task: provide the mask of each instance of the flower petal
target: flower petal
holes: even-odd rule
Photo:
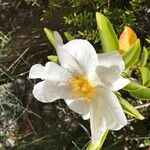
[[[123,70],[124,72],[125,66],[123,60],[120,54],[118,53],[120,52],[112,52],[110,53],[104,53],[100,54],[99,52],[98,57],[98,62],[100,66],[109,67],[113,66],[117,66],[119,68],[120,74]]]
[[[78,113],[79,114],[81,114],[84,120],[85,119],[86,120],[90,118],[90,112],[89,114],[90,108],[89,102],[88,104],[86,101],[77,99],[72,100],[70,99],[66,99],[65,101],[69,108]]]
[[[117,91],[121,89],[126,86],[126,85],[130,83],[130,80],[128,79],[126,79],[120,76],[112,85],[112,89],[111,87],[112,91]]]
[[[105,88],[102,88],[102,87],[98,89],[99,97],[98,95],[100,102],[101,100],[102,106],[102,108],[101,113],[103,110],[103,114],[105,118],[106,126],[109,129],[114,130],[118,130],[120,129],[127,124],[127,120],[122,108],[115,94],[109,90]]]
[[[55,48],[56,48],[58,59],[59,57],[59,61],[61,65],[61,66],[65,68],[71,72],[75,75],[81,75],[83,74],[82,70],[79,65],[73,57],[65,50],[62,37],[61,36],[57,31],[54,32],[56,44]]]
[[[52,102],[58,99],[62,98],[64,99],[69,98],[73,98],[72,91],[71,93],[70,86],[68,85],[64,82],[57,82],[48,80],[44,80],[44,81],[38,83],[34,86],[33,93],[34,97],[38,100],[44,103],[51,102]]]
[[[124,67],[124,63],[119,53],[118,52],[114,52],[112,53],[108,53],[98,54],[99,61],[99,65],[96,68],[96,73],[98,77],[101,82],[100,84],[105,87],[112,90],[113,91],[119,90],[125,86],[129,83],[129,80],[122,77],[121,76],[122,71],[124,71],[125,65]],[[98,81],[97,83],[99,84]]]
[[[63,81],[67,80],[70,76],[71,74],[65,69],[64,69],[60,66],[52,62],[47,62],[45,66],[45,67],[40,64],[37,64],[31,67],[29,74],[29,78],[33,79],[38,78],[51,80],[56,81]]]
[[[90,119],[90,110],[87,114],[83,115],[82,116],[83,119],[86,120]]]
[[[101,135],[105,130],[107,128],[113,130],[118,130],[127,124],[127,121],[124,113],[119,103],[117,98],[114,93],[107,89],[102,87],[98,87],[100,88],[97,88],[97,94],[95,99],[91,102],[90,109],[90,120],[92,139],[92,143],[96,143],[99,139]]]
[[[67,51],[64,47],[65,46],[58,46],[56,50],[57,51],[57,55],[59,59],[59,61],[62,67],[66,69],[72,73],[72,74],[77,75],[83,75],[83,72],[80,66],[76,61]]]
[[[73,40],[64,45],[64,49],[66,49],[66,50],[75,60],[79,65],[83,71],[84,75],[86,75],[92,70],[95,68],[98,62],[98,60],[96,52],[94,48],[87,40],[77,39],[75,40]]]
[[[105,66],[97,66],[96,69],[96,73],[98,77],[101,82],[99,83],[101,84],[107,88],[111,89],[112,88],[112,84],[118,79],[119,75],[119,70],[117,66],[103,67]],[[98,82],[97,83],[98,85]]]
[[[32,66],[29,72],[29,77],[30,79],[43,78],[44,68],[45,67],[40,64],[36,64]]]
[[[55,39],[56,43],[56,47],[55,48],[59,47],[57,46],[62,46],[63,44],[63,40],[60,34],[56,31],[54,31]]]
[[[98,99],[101,97],[98,97],[92,101],[90,107],[90,119],[91,135],[92,143],[96,143],[99,139],[102,134],[106,128],[105,118],[104,117],[103,110],[103,106],[101,102],[101,99]]]

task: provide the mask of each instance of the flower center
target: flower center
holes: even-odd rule
[[[82,98],[87,101],[90,102],[94,96],[95,94],[95,89],[87,79],[83,77],[74,77],[70,79],[70,81],[72,89],[73,94],[78,97]]]

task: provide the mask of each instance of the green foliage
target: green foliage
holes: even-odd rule
[[[142,84],[145,85],[146,85],[146,84],[150,79],[150,72],[148,68],[144,67],[140,67],[139,69],[141,74]]]
[[[115,32],[109,20],[103,15],[97,12],[96,15],[97,24],[98,28],[101,41],[102,47],[104,52],[109,52],[119,50],[119,45],[117,37]]]
[[[106,129],[101,136],[98,142],[99,143],[93,143],[95,144],[90,143],[87,148],[86,150],[100,150],[101,149],[106,138],[109,130],[107,129]]]
[[[149,56],[148,50],[147,50],[144,46],[143,51],[140,61],[140,66],[143,67],[146,65],[147,61],[147,60]]]
[[[48,6],[46,10],[44,12],[44,18],[48,18],[60,10],[60,8],[63,9],[68,10],[68,11],[67,15],[64,11],[63,19],[64,17],[64,25],[63,32],[67,31],[76,38],[83,38],[89,40],[94,43],[98,43],[100,40],[99,36],[97,33],[95,14],[96,12],[100,12],[106,16],[110,21],[112,23],[117,34],[118,35],[120,34],[122,30],[125,25],[131,26],[135,26],[135,23],[137,23],[138,19],[137,19],[141,12],[145,9],[144,5],[148,5],[148,1],[144,0],[132,0],[128,2],[120,0],[109,1],[99,0],[92,0],[88,1],[84,0],[53,0],[52,2],[50,1]]]
[[[46,18],[48,18],[48,19],[54,16],[52,15],[54,14],[59,11],[57,10],[60,10],[61,6],[65,5],[64,2],[65,4],[65,0],[60,1],[62,0],[52,0],[54,1],[49,1],[49,2],[46,8],[45,9],[44,11],[43,9],[43,13],[42,20]]]
[[[74,37],[77,38],[81,37],[87,40],[92,41],[95,43],[99,42],[99,39],[97,30],[95,24],[96,26],[95,14],[92,12],[91,12],[84,10],[84,11],[79,13],[79,12],[68,15],[70,16],[65,16],[64,19],[64,23],[70,28],[68,28],[73,35],[74,33]],[[74,27],[73,29],[71,28]]]
[[[68,41],[76,39],[68,32],[64,32],[64,34]]]
[[[135,13],[139,14],[139,12],[143,9],[144,5],[149,1],[145,0],[133,0],[131,1],[130,2],[130,3],[132,7],[132,9],[133,9]]]
[[[89,41],[93,41],[95,45],[97,43],[98,43],[100,39],[98,35],[98,31],[97,30],[93,30],[89,29],[90,30],[85,30],[82,32],[83,31],[78,31],[78,35],[82,37],[84,39],[88,40]],[[94,42],[93,40],[94,38]]]
[[[143,120],[144,118],[145,117],[141,115],[134,107],[135,106],[132,106],[129,102],[124,99],[119,95],[117,95],[117,96],[122,107],[125,113],[127,113],[127,114],[136,118],[140,120]]]
[[[139,58],[141,51],[141,47],[140,42],[138,39],[133,46],[128,50],[127,51],[125,54],[124,52],[123,59],[125,63],[126,68],[131,67],[135,65],[135,62],[136,64],[139,59]]]
[[[58,63],[58,57],[55,55],[49,55],[47,58],[51,61],[55,63]]]
[[[55,48],[56,45],[55,36],[53,31],[49,29],[45,28],[44,27],[44,31],[47,37],[51,43]]]
[[[90,25],[93,26],[95,22],[93,22],[93,19],[94,17],[92,12],[83,11],[83,13],[78,13],[80,14],[75,13],[70,15],[71,16],[66,17],[66,15],[64,18],[65,24],[72,25],[78,28],[85,28],[83,27],[88,28],[89,28],[88,25],[88,24],[92,24]]]
[[[128,91],[132,96],[138,99],[143,100],[150,100],[150,88],[148,88],[145,86],[139,84],[133,81],[131,82],[125,87],[124,86],[124,90]]]

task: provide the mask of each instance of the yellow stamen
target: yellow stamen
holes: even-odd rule
[[[95,94],[95,89],[87,79],[83,77],[74,77],[70,79],[70,82],[73,94],[78,97],[82,98],[87,101],[90,102],[94,96]]]

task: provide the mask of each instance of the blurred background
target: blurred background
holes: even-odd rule
[[[0,0],[0,150],[68,150],[84,150],[86,147],[90,139],[89,121],[84,121],[79,115],[68,109],[63,100],[59,100],[56,102],[49,104],[44,104],[39,102],[33,97],[32,92],[33,86],[39,81],[35,80],[30,80],[28,77],[29,70],[33,64],[39,63],[44,64],[48,61],[47,56],[51,54],[55,54],[55,50],[47,39],[42,28],[46,27],[52,30],[57,30],[63,37],[65,43],[67,40],[64,33],[68,32],[76,38],[83,38],[89,40],[94,46],[98,53],[101,46],[100,40],[98,34],[95,16],[95,12],[99,11],[109,18],[118,36],[118,38],[125,25],[130,26],[137,34],[141,41],[141,44],[149,48],[150,38],[150,0]],[[141,101],[135,101],[131,98],[130,102],[145,116],[145,120],[141,121],[128,117],[129,124],[121,130],[116,132],[109,132],[109,133],[102,149],[107,150],[136,150],[140,149],[145,150],[150,150],[150,123],[149,119],[150,115],[150,103],[147,102],[143,104]],[[133,75],[138,79],[138,74],[136,71]],[[128,93],[122,93],[125,95]]]

